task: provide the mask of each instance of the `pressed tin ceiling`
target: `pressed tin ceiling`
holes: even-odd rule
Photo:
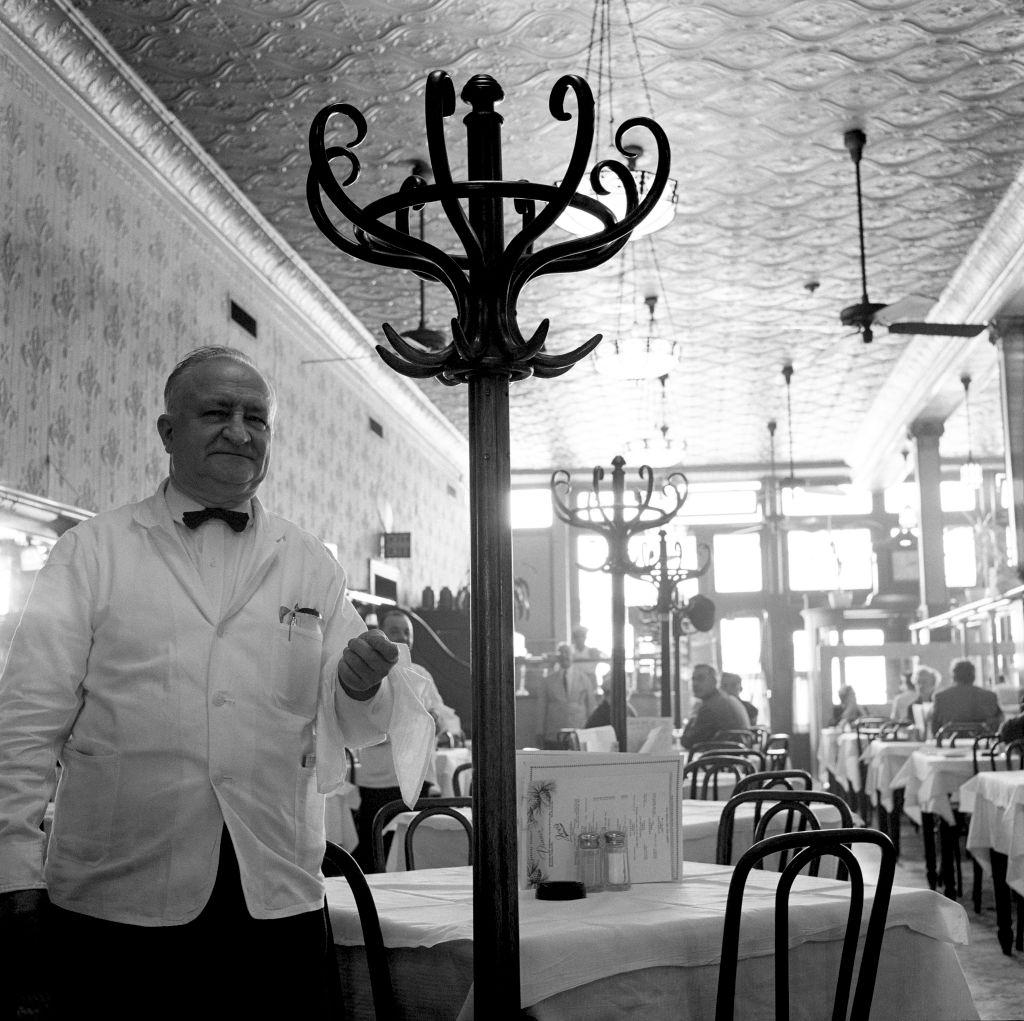
[[[801,463],[842,463],[877,409],[876,400],[907,344],[930,344],[945,357],[962,339],[900,337],[879,329],[871,346],[839,324],[839,310],[860,300],[853,166],[843,144],[843,131],[856,125],[868,133],[862,166],[870,300],[888,303],[914,293],[938,299],[1021,168],[1024,145],[1024,11],[1012,0],[808,0],[628,0],[649,91],[648,101],[623,3],[611,0],[614,120],[652,114],[669,134],[680,195],[673,225],[626,248],[626,256],[584,274],[544,276],[527,287],[519,302],[521,329],[528,336],[542,317],[551,319],[549,349],[567,350],[598,331],[634,344],[645,335],[644,293],[657,291],[656,322],[678,338],[681,358],[664,385],[609,380],[588,359],[557,380],[514,383],[510,402],[513,469],[606,465],[617,452],[636,464],[664,426],[684,469],[766,462],[769,418],[779,420],[779,459],[789,453],[783,364],[793,363],[793,455]],[[503,176],[551,183],[562,176],[576,127],[550,118],[546,100],[559,75],[586,71],[593,5],[589,0],[131,0],[74,0],[80,10],[296,250],[377,337],[383,320],[404,331],[418,324],[418,281],[411,275],[358,262],[334,249],[316,229],[305,204],[306,135],[313,115],[329,102],[351,102],[369,123],[353,195],[361,204],[398,189],[414,160],[426,157],[422,92],[430,70],[447,70],[459,91],[471,74],[490,73],[504,87]],[[966,364],[950,368],[947,390],[970,368],[973,453],[996,458],[1003,451],[992,348],[978,343]],[[466,391],[429,380],[424,391],[465,431]],[[454,311],[442,286],[426,285],[427,324],[444,329]],[[446,132],[455,176],[465,176],[462,104]],[[941,449],[952,458],[967,453],[963,409],[950,418]],[[427,236],[437,237],[440,211],[427,210]],[[600,156],[609,155],[605,122]],[[588,78],[597,87],[596,57]]]

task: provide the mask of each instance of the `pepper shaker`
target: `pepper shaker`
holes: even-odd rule
[[[624,833],[620,831],[605,831],[604,836],[605,867],[604,871],[605,889],[609,891],[622,891],[630,889],[629,867]]]
[[[576,854],[577,878],[585,887],[588,893],[602,891],[604,884],[604,870],[602,850],[599,835],[593,832],[583,832],[579,834]]]

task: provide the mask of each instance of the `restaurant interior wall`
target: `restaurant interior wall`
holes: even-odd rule
[[[369,560],[377,555],[381,531],[411,532],[413,557],[400,561],[400,601],[412,602],[426,584],[460,586],[469,570],[466,444],[438,413],[411,411],[375,388],[359,365],[301,363],[324,353],[323,314],[303,304],[304,292],[278,290],[256,263],[245,234],[228,237],[209,213],[210,194],[223,190],[236,205],[245,203],[226,181],[211,177],[194,190],[207,205],[201,209],[177,187],[157,158],[189,160],[189,151],[154,154],[140,142],[60,79],[61,68],[47,67],[0,29],[0,182],[0,280],[4,345],[0,346],[0,483],[94,512],[148,495],[166,474],[167,462],[155,428],[165,376],[185,351],[202,344],[223,343],[246,350],[270,375],[279,391],[280,411],[273,466],[260,495],[266,504],[334,546],[354,588],[367,589]],[[228,316],[233,301],[259,324],[254,337]],[[271,245],[275,236],[268,227],[258,242]],[[132,83],[118,80],[109,87],[130,91]]]

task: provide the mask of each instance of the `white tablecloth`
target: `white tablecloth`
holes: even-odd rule
[[[834,777],[848,790],[857,792],[861,791],[860,759],[860,752],[858,746],[858,736],[854,731],[837,734],[834,740],[836,748],[833,769]]]
[[[440,868],[466,864],[467,859],[467,840],[462,826],[455,820],[443,815],[427,817],[417,828],[414,835],[415,864],[417,868]],[[716,860],[718,827],[725,801],[703,801],[685,799],[682,804],[681,820],[682,832],[682,856],[685,861],[712,863]],[[395,832],[386,864],[387,872],[400,871],[406,869],[404,841],[412,811],[398,815],[385,830]],[[739,807],[734,821],[733,860],[753,842],[754,806],[748,804]],[[814,812],[823,828],[837,828],[840,824],[839,810],[827,805],[815,805]],[[781,832],[785,824],[785,814],[779,814],[769,824],[769,833]],[[472,821],[472,811],[467,809],[459,812]]]
[[[989,868],[988,850],[992,849],[1007,856],[1008,860],[1006,882],[1018,893],[1024,896],[1024,771],[978,773],[960,788],[961,808],[973,814],[966,845],[985,870]]]
[[[818,740],[818,761],[820,769],[819,776],[824,781],[829,773],[835,775],[837,766],[838,746],[838,738],[843,733],[839,728],[831,727],[821,729]]]
[[[956,747],[951,749],[923,746],[912,753],[889,784],[892,789],[901,788],[905,789],[904,812],[919,825],[922,811],[937,814],[951,825],[956,824],[952,805],[957,803],[960,788],[974,773],[971,748]],[[979,767],[987,769],[987,763],[979,761]]]
[[[732,869],[688,862],[682,882],[639,885],[624,893],[601,893],[571,902],[539,902],[531,890],[520,893],[521,1004],[538,1017],[588,1017],[593,1021],[673,1017],[703,1019],[713,1016],[724,909]],[[968,921],[963,907],[929,890],[893,890],[874,1000],[874,1018],[978,1018],[952,944],[968,942]],[[465,867],[369,876],[388,948],[436,948],[439,962],[450,945],[462,961],[472,936],[472,869]],[[801,878],[795,884],[790,911],[792,998],[797,1017],[825,1017],[831,1010],[832,983],[822,978],[834,969],[838,943],[846,923],[848,884],[833,880]],[[771,1015],[776,873],[753,872],[747,884],[741,930],[738,1017],[762,1017]],[[340,946],[362,946],[357,911],[344,879],[327,880],[328,900],[335,941]],[[622,1014],[623,989],[642,998]],[[397,988],[398,997],[415,999],[418,990]],[[666,1015],[666,989],[675,998]],[[468,991],[472,965],[461,988]],[[480,1017],[487,1018],[483,991]],[[460,1016],[473,1017],[471,1007]]]
[[[462,748],[445,748],[436,750],[434,762],[437,778],[437,783],[441,792],[441,797],[447,798],[456,797],[453,786],[453,778],[455,770],[459,765],[472,762],[471,748]],[[472,771],[467,771],[460,776],[460,783],[462,787],[461,796],[467,796],[468,777],[472,776]]]
[[[891,782],[913,752],[923,744],[921,742],[901,741],[880,741],[876,739],[869,746],[863,755],[867,762],[867,775],[866,784],[867,792],[873,804],[877,804],[880,798],[882,808],[891,813],[894,807],[892,795]]]

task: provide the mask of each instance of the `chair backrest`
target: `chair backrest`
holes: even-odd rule
[[[1024,769],[1024,739],[1017,739],[1007,744],[1005,748],[1006,770],[1020,769]],[[1014,767],[1013,760],[1014,756],[1017,756],[1018,765]]]
[[[989,759],[991,769],[996,769],[995,757],[1003,750],[1003,745],[995,734],[980,734],[975,737],[972,743],[972,758],[973,770],[976,775],[980,770],[980,762],[985,758]]]
[[[473,764],[470,762],[460,763],[455,769],[452,778],[453,790],[456,797],[462,797],[471,795],[472,791],[472,776]],[[466,779],[466,788],[464,792],[461,788],[461,779],[467,772],[469,775]]]
[[[769,735],[765,748],[767,768],[773,770],[786,769],[789,764],[790,734],[786,733],[774,733]]]
[[[913,739],[915,732],[915,725],[909,721],[890,720],[881,726],[878,735],[878,740],[890,742],[896,741],[908,741]]]
[[[771,733],[770,728],[763,724],[756,724],[751,726],[751,731],[754,736],[754,747],[760,748],[763,752],[766,750],[768,739]]]
[[[988,729],[983,722],[971,721],[952,721],[941,726],[935,735],[936,744],[939,748],[948,742],[948,747],[955,747],[958,738],[973,738],[979,735],[987,733]]]
[[[379,809],[372,822],[371,839],[373,868],[377,871],[385,871],[386,861],[383,834],[384,829],[394,817],[404,812],[411,811],[419,812],[430,807],[467,808],[472,806],[472,799],[467,797],[449,798],[431,798],[420,798],[411,809],[400,799],[388,802]]]
[[[834,807],[839,813],[841,827],[848,828],[854,825],[851,809],[843,799],[829,792],[808,790],[784,790],[762,788],[735,792],[721,811],[716,852],[716,864],[731,865],[735,814],[740,805],[752,803],[754,808],[753,843],[757,842],[767,835],[768,826],[776,816],[784,815],[784,832],[788,833],[794,831],[794,823],[799,820],[796,831],[821,829],[821,825],[811,806],[816,804]],[[780,856],[779,871],[783,871],[789,852]],[[818,861],[811,863],[811,875],[817,875]]]
[[[854,721],[854,725],[858,754],[862,754],[872,740],[880,735],[882,727],[889,721],[882,717],[866,716]]]
[[[689,797],[693,799],[708,800],[718,800],[719,788],[719,777],[723,774],[731,774],[737,782],[743,777],[755,772],[754,766],[748,759],[733,755],[708,753],[689,763],[683,769],[683,781],[684,787],[689,779],[690,789]]]
[[[581,747],[578,735],[575,728],[561,728],[556,735],[556,740],[558,747],[562,749],[580,751]]]
[[[349,783],[357,787],[357,782],[356,778],[357,772],[357,760],[352,750],[346,747],[345,749],[346,763],[346,773],[345,780]]]
[[[718,754],[730,754],[747,750],[747,746],[739,742],[720,740],[710,740],[696,743],[690,747],[687,760],[689,762],[695,761],[698,757],[709,753]]]
[[[752,730],[748,729],[729,729],[718,731],[712,739],[717,741],[722,740],[729,742],[737,742],[748,748],[755,746],[755,736]]]
[[[414,853],[414,834],[419,825],[428,817],[436,815],[444,815],[454,819],[460,823],[465,831],[468,842],[468,865],[473,866],[473,827],[471,822],[453,807],[432,805],[417,812],[410,821],[405,836],[404,847],[406,866],[407,870],[411,871],[415,869]]]
[[[396,1006],[386,949],[384,944],[378,915],[370,888],[360,867],[350,853],[338,844],[327,840],[322,868],[325,877],[343,876],[347,880],[355,901],[359,918],[369,975],[375,1019],[387,1021],[395,1016]],[[325,899],[324,914],[330,941],[333,947],[333,936],[327,904]],[[339,981],[336,994],[339,1009],[344,1002]],[[331,973],[337,977],[337,968],[331,967]]]
[[[799,789],[796,782],[802,783],[802,789],[809,791],[813,789],[813,778],[809,772],[797,769],[786,769],[782,770],[769,770],[758,772],[742,778],[735,786],[733,792],[734,796],[746,790],[767,789],[779,789],[792,790]]]
[[[874,830],[858,828],[841,828],[788,833],[770,837],[756,843],[738,861],[731,880],[726,906],[716,1006],[716,1021],[733,1020],[743,896],[746,882],[752,868],[766,856],[788,852],[796,852],[780,875],[775,902],[775,1021],[786,1021],[789,1017],[789,894],[797,875],[813,861],[827,855],[837,857],[849,874],[850,903],[838,974],[834,986],[833,1021],[846,1021],[864,906],[864,879],[860,865],[850,846],[855,843],[877,845],[881,852],[881,861],[864,939],[860,968],[849,1014],[853,1018],[867,1018],[869,1014],[895,870],[896,854],[892,842],[886,835]]]

